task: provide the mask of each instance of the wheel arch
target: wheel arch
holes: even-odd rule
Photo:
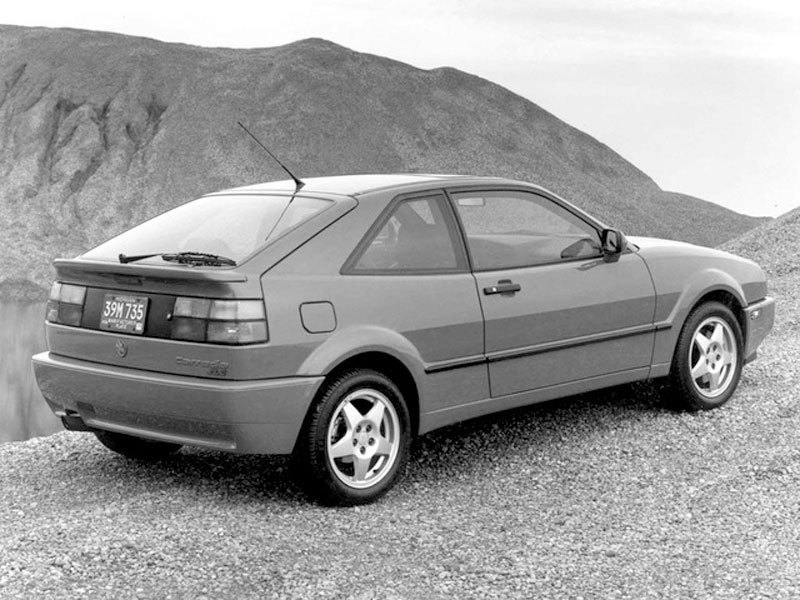
[[[708,302],[716,301],[728,307],[736,318],[741,330],[743,337],[746,332],[746,316],[743,301],[728,288],[721,287],[706,292],[695,301],[688,312],[686,317],[700,306]]]
[[[385,375],[399,388],[408,408],[411,425],[412,436],[416,436],[419,429],[419,393],[417,384],[411,372],[402,361],[389,353],[378,351],[368,351],[350,356],[334,366],[327,375],[320,389],[324,388],[329,382],[334,380],[341,374],[348,371],[360,369],[370,369]]]
[[[683,303],[683,309],[679,320],[674,321],[674,336],[670,361],[675,354],[680,334],[690,316],[697,308],[710,301],[717,301],[731,309],[740,327],[743,338],[746,334],[746,323],[744,311],[745,302],[743,293],[733,280],[734,286],[727,282],[719,282],[715,285],[707,286],[700,290],[695,290],[691,301]]]
[[[704,302],[715,299],[730,307],[737,316],[741,326],[741,309],[747,305],[746,296],[740,282],[730,274],[718,268],[706,268],[695,273],[682,288],[683,288],[668,320],[677,331],[681,330],[692,311]]]
[[[664,320],[656,321],[657,330],[650,377],[657,377],[668,375],[677,346],[680,334],[692,312],[699,306],[708,301],[718,301],[732,309],[745,339],[747,332],[744,309],[747,305],[743,289],[739,282],[728,273],[716,268],[700,270],[684,285],[670,309],[668,315],[663,315]]]
[[[412,435],[416,435],[419,430],[420,402],[423,376],[425,376],[424,363],[415,346],[404,336],[392,330],[376,327],[360,327],[341,331],[332,336],[306,359],[300,369],[301,375],[316,376],[322,375],[326,378],[319,387],[316,398],[331,381],[344,371],[360,368],[371,369],[384,374],[398,386],[406,401],[411,420]]]

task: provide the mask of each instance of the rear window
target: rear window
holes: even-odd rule
[[[309,219],[331,205],[331,201],[297,196],[290,202],[290,196],[253,195],[221,195],[205,197],[187,203],[153,218],[107,241],[84,254],[85,258],[117,261],[119,254],[131,255],[182,252],[198,252],[214,254],[230,258],[239,262],[259,248],[269,239],[274,239],[290,229]]]

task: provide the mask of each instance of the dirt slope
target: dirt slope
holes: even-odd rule
[[[751,259],[759,263],[769,275],[779,278],[800,272],[800,207],[787,213],[724,244],[722,249]]]

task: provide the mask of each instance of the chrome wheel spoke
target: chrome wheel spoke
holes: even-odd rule
[[[375,453],[379,455],[385,455],[387,456],[391,454],[393,447],[393,445],[388,439],[381,435],[378,435],[376,439],[377,444]]]
[[[707,352],[711,344],[711,340],[698,331],[693,341],[703,355]]]
[[[717,322],[714,326],[713,332],[709,339],[711,343],[716,343],[721,346],[725,346],[725,329],[721,323]]]
[[[344,436],[330,447],[329,451],[331,458],[341,458],[354,455],[354,450],[351,436],[348,431]]]
[[[723,365],[731,365],[734,360],[734,355],[731,351],[726,348],[721,353],[721,357],[722,355],[721,361]]]
[[[355,482],[362,482],[366,479],[369,472],[369,468],[371,460],[371,458],[361,457],[355,454],[354,459],[354,478]]]
[[[364,418],[352,403],[348,402],[342,407],[341,413],[344,418],[349,432],[356,427],[356,425]]]
[[[709,373],[710,383],[710,389],[709,391],[713,392],[717,390],[720,386],[721,376],[721,370],[717,370]]]
[[[380,401],[376,401],[374,405],[364,417],[367,420],[372,422],[373,426],[377,429],[379,429],[384,416],[385,408],[384,404]]]
[[[691,370],[691,375],[692,379],[696,380],[700,378],[709,373],[708,365],[707,365],[705,357],[701,356],[697,362]]]

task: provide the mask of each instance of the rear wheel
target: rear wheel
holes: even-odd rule
[[[294,458],[294,467],[299,481],[308,492],[322,503],[336,505],[352,505],[373,502],[387,492],[404,472],[408,458],[410,443],[410,421],[407,407],[399,389],[390,379],[378,372],[364,369],[351,371],[339,376],[326,387],[316,402],[298,441]]]
[[[729,308],[719,302],[708,302],[699,306],[690,314],[680,334],[670,373],[670,390],[681,407],[690,410],[708,410],[722,405],[730,399],[738,384],[743,362],[743,337],[739,323]]]
[[[110,431],[100,430],[95,430],[94,433],[97,438],[104,446],[113,451],[129,458],[141,460],[158,460],[170,456],[180,449],[182,445],[146,439]]]

